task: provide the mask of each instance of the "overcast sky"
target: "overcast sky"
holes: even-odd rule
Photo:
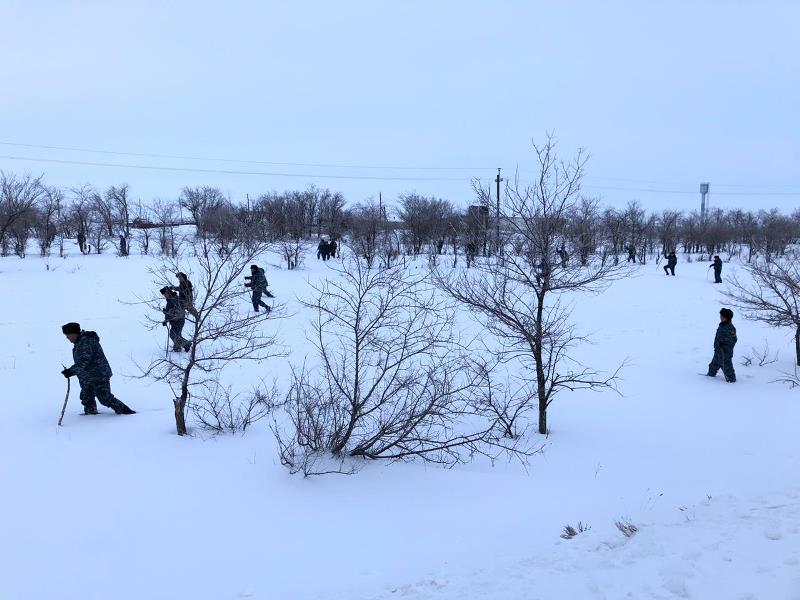
[[[0,107],[0,170],[46,174],[49,183],[73,186],[87,181],[101,188],[126,181],[138,198],[175,197],[185,185],[216,185],[236,200],[271,190],[304,188],[310,184],[340,190],[351,204],[381,193],[389,203],[405,190],[443,197],[463,207],[472,201],[470,178],[492,179],[500,166],[506,178],[518,167],[523,180],[533,166],[530,144],[552,129],[566,158],[580,146],[591,152],[583,192],[618,206],[636,198],[650,209],[697,207],[699,182],[711,182],[711,205],[791,209],[800,205],[800,1],[778,1],[480,2],[346,2],[145,2],[0,1],[2,76]],[[8,143],[127,153],[115,154],[29,147]],[[12,156],[73,163],[13,160]]]

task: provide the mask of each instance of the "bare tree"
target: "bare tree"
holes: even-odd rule
[[[168,383],[173,393],[174,412],[177,434],[185,436],[188,432],[186,418],[190,397],[196,402],[213,402],[219,388],[221,373],[226,366],[243,361],[256,362],[284,354],[277,346],[276,338],[268,322],[281,314],[280,306],[274,307],[270,313],[250,311],[250,304],[242,297],[243,271],[256,257],[267,249],[264,244],[254,248],[234,241],[225,253],[210,239],[202,237],[196,240],[194,269],[188,269],[179,264],[177,259],[166,262],[155,274],[157,285],[171,284],[175,272],[184,270],[194,283],[196,317],[188,329],[186,339],[191,346],[187,354],[167,353],[154,359],[149,366],[142,368],[142,376]],[[161,311],[160,301],[153,299],[150,306],[156,311]],[[162,319],[150,319],[155,327]]]
[[[16,228],[18,233],[28,228],[37,204],[44,194],[44,187],[42,183],[42,176],[34,177],[27,175],[20,177],[0,171],[0,242],[7,248],[7,241],[6,237],[10,230],[22,221],[26,222],[23,227]],[[19,255],[19,239],[17,239],[17,252]],[[24,246],[21,253],[24,255]]]
[[[567,226],[568,217],[578,209],[580,184],[586,158],[581,150],[569,164],[558,160],[553,137],[549,136],[543,146],[534,146],[539,174],[534,183],[523,187],[518,179],[506,189],[504,219],[512,232],[514,251],[506,253],[501,259],[476,264],[477,268],[457,273],[435,272],[440,287],[478,316],[485,326],[498,340],[497,356],[504,361],[517,361],[535,389],[538,406],[538,432],[548,433],[547,409],[560,391],[580,389],[596,390],[615,386],[617,371],[605,377],[589,367],[577,363],[570,355],[571,349],[584,340],[570,323],[571,307],[565,301],[569,292],[598,292],[623,273],[623,269],[595,256],[587,257],[586,265],[571,264],[554,258]]]
[[[38,205],[38,212],[34,227],[40,250],[40,256],[49,256],[51,246],[56,237],[58,230],[57,216],[61,211],[63,199],[63,194],[60,189],[50,186],[43,187],[43,194]]]
[[[119,229],[122,239],[119,250],[121,256],[128,256],[130,248],[131,232],[131,202],[129,196],[129,184],[122,184],[122,185],[109,187],[105,194],[105,201],[111,208],[113,218],[119,225]]]
[[[208,208],[224,203],[226,199],[224,195],[218,188],[207,186],[200,187],[184,187],[179,198],[179,206],[188,210],[191,215],[193,221],[198,227],[202,227],[203,218]]]
[[[381,233],[384,228],[385,218],[379,205],[371,199],[367,202],[358,204],[348,212],[349,236],[349,242],[353,254],[360,259],[364,259],[368,267],[372,266],[379,252],[379,245]]]
[[[337,277],[314,286],[317,298],[306,305],[317,312],[310,338],[318,353],[319,365],[296,369],[286,404],[289,427],[273,426],[281,449],[281,462],[294,472],[319,473],[317,459],[352,457],[397,460],[417,458],[450,465],[468,459],[473,452],[487,452],[500,446],[492,437],[495,423],[489,419],[467,422],[476,396],[480,387],[480,374],[458,359],[451,329],[450,311],[419,276],[411,276],[400,267],[382,269],[370,268],[365,261],[350,257],[334,268]]]
[[[174,232],[174,226],[177,216],[177,206],[172,202],[161,199],[156,199],[153,203],[151,211],[155,222],[158,226],[158,238],[161,255],[177,257],[178,249]]]
[[[745,315],[752,319],[760,321],[775,327],[792,327],[794,332],[796,363],[800,367],[800,270],[796,257],[791,257],[784,260],[757,260],[743,267],[751,281],[742,281],[735,275],[728,278],[729,286],[726,294],[734,306],[744,311]]]

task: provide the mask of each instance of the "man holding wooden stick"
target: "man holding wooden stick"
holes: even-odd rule
[[[111,369],[100,344],[99,337],[95,331],[83,331],[78,323],[73,322],[62,325],[62,331],[70,342],[74,345],[72,350],[74,362],[73,366],[63,370],[62,374],[67,378],[77,375],[81,390],[80,396],[85,415],[94,415],[98,413],[95,398],[103,405],[112,409],[118,414],[136,414],[131,408],[112,395],[110,387]]]

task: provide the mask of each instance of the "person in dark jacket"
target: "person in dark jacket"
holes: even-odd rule
[[[182,337],[182,331],[185,324],[185,310],[183,304],[177,294],[169,287],[163,287],[160,291],[167,303],[163,311],[165,317],[161,324],[165,326],[169,323],[169,336],[173,343],[173,351],[179,352],[183,350],[187,352],[191,349],[191,343]]]
[[[136,414],[128,406],[112,395],[110,388],[110,379],[113,373],[101,347],[97,333],[93,331],[83,331],[78,323],[72,322],[62,325],[62,332],[73,345],[72,351],[74,364],[60,372],[67,378],[77,376],[81,388],[80,397],[86,415],[98,414],[96,400],[105,406],[114,410],[116,414]]]
[[[318,248],[317,257],[318,260],[322,258],[326,251],[327,243],[324,239],[321,239],[318,244]]]
[[[714,273],[715,279],[714,283],[722,283],[721,274],[723,264],[719,256],[715,254],[713,262],[709,267],[714,269]]]
[[[675,277],[675,267],[677,264],[677,257],[674,251],[672,251],[666,256],[667,260],[667,264],[663,268],[665,272],[665,275],[669,276],[670,274]]]
[[[252,290],[252,303],[255,311],[259,312],[259,307],[263,307],[268,314],[272,309],[260,299],[262,294],[266,293],[267,297],[274,297],[267,290],[268,283],[263,269],[254,264],[250,266],[251,272],[251,276],[245,277],[246,280],[250,280],[249,283],[245,283],[245,287],[250,287]]]
[[[337,243],[335,239],[331,239],[328,244],[329,254],[329,258],[336,258],[337,252]]]
[[[635,246],[631,244],[631,245],[627,246],[626,249],[628,253],[627,262],[636,262],[636,251]]]
[[[732,383],[736,382],[736,376],[732,361],[733,357],[733,350],[737,340],[736,328],[732,325],[733,311],[727,308],[720,309],[720,323],[717,330],[714,341],[714,353],[712,361],[709,365],[707,375],[714,378],[720,368],[723,370],[726,382]]]
[[[557,252],[561,263],[561,267],[567,269],[569,256],[564,246],[563,243]]]
[[[178,286],[170,286],[170,289],[178,292],[178,297],[184,309],[190,313],[196,320],[199,316],[198,312],[194,307],[193,286],[187,275],[182,272],[178,272],[176,275],[178,282]]]

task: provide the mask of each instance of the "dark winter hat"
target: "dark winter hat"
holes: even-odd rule
[[[728,320],[732,320],[734,314],[732,310],[728,308],[722,308],[720,311],[720,315],[724,317]]]
[[[171,291],[172,291],[169,287],[165,286],[166,287],[162,287],[159,291],[162,295],[171,295]]]
[[[66,324],[62,325],[62,331],[64,335],[73,334],[79,334],[81,330],[80,324],[75,322],[71,322]]]
[[[250,267],[251,270],[257,270],[260,268],[257,265],[253,264]]]

